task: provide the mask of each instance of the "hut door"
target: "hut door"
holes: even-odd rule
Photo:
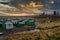
[[[2,27],[2,23],[0,23],[0,29]]]
[[[6,24],[6,29],[12,29],[13,28],[13,24]]]

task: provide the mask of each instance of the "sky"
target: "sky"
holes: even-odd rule
[[[57,9],[55,10],[60,10],[60,0],[55,0],[55,4],[53,5],[49,4],[50,0],[15,0],[11,2],[13,6],[14,4],[16,7],[17,4],[24,3],[25,4],[26,3],[27,4],[31,1],[40,2],[40,1],[45,4],[48,4],[48,7],[50,7],[50,9],[55,9],[53,10]]]
[[[25,3],[29,3],[31,1],[40,2],[40,1],[44,3],[49,3],[51,1],[49,0],[15,0],[11,2],[14,4]],[[55,3],[60,3],[60,0],[55,0]]]

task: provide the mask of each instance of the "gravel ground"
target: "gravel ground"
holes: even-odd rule
[[[36,28],[34,27],[30,27],[26,29],[24,28],[16,28],[4,31],[0,31],[1,32],[3,32],[5,36],[10,35],[8,34],[13,34],[18,32],[29,31],[34,30]]]

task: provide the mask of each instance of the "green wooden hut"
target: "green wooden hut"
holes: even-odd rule
[[[34,19],[30,19],[26,21],[26,25],[30,26],[34,26],[35,24],[35,20]]]
[[[13,23],[10,21],[6,21],[2,23],[2,29],[13,29]]]

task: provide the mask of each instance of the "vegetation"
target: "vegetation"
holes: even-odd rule
[[[13,36],[10,35],[5,37],[5,40],[11,40],[9,39],[14,40],[14,39],[17,40],[15,39],[20,40],[41,40],[42,39],[40,33],[41,32],[30,32],[32,33],[28,32],[20,32],[16,33],[11,35]]]
[[[37,22],[38,24],[36,25],[36,29],[40,30],[40,31],[29,32],[29,31],[27,32],[25,31],[25,32],[18,32],[18,33],[12,34],[5,37],[5,40],[60,40],[60,19],[50,19],[50,20],[49,19],[39,19],[39,20],[37,20]],[[48,21],[49,20],[49,21]],[[52,20],[52,21],[51,20]],[[50,22],[49,22],[50,21]],[[12,35],[12,36],[11,36]]]

